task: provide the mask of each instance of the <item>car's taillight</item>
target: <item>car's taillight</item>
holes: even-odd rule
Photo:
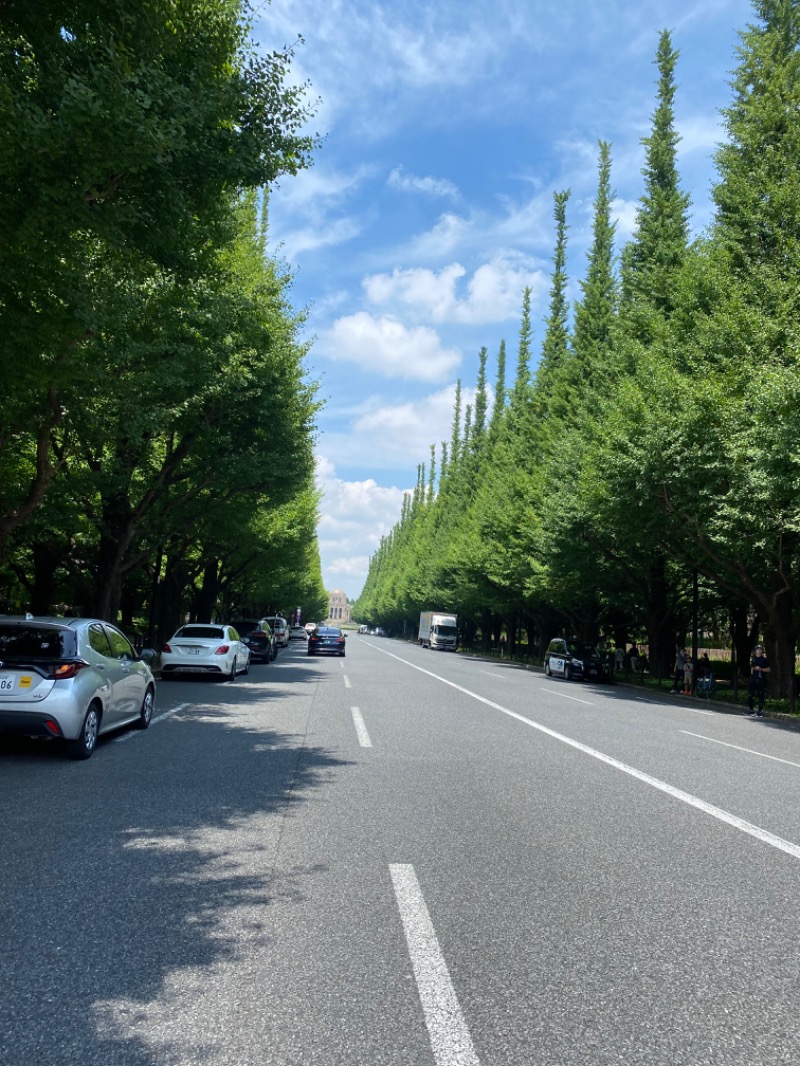
[[[219,655],[226,654],[230,649],[230,645],[224,644],[217,648],[214,654]]]
[[[165,643],[162,649],[162,652],[171,653],[172,651],[171,647],[170,647],[169,643]]]
[[[62,663],[56,666],[53,670],[51,676],[53,680],[69,679],[75,677],[81,670],[89,665],[86,661],[77,661],[76,662]]]

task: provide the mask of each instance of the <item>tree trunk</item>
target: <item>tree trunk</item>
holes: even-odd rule
[[[647,624],[649,669],[651,676],[668,677],[672,675],[675,657],[677,622],[673,606],[673,600],[667,577],[665,557],[659,555],[653,562],[650,569],[648,585],[648,601]]]

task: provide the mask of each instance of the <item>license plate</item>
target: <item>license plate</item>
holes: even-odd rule
[[[187,654],[196,655],[200,654],[201,648],[197,647],[191,647],[185,649]]]
[[[12,691],[15,687],[16,676],[11,674],[0,674],[0,692],[7,692]]]

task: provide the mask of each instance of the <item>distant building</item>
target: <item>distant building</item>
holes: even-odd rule
[[[335,590],[329,593],[329,603],[328,620],[333,624],[340,625],[350,623],[350,606],[347,601],[346,593],[340,590]]]

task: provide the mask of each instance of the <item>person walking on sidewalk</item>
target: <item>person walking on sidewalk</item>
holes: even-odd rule
[[[674,682],[672,690],[672,694],[679,694],[685,687],[685,683],[684,670],[686,661],[689,656],[688,648],[684,648],[677,651],[674,670]]]
[[[688,649],[684,649],[684,682],[683,695],[692,695],[693,691],[694,669],[694,662]]]
[[[762,645],[756,645],[751,661],[751,672],[748,684],[748,704],[750,717],[763,718],[763,709],[765,698],[767,682],[767,676],[770,672],[770,666]],[[757,704],[757,713],[754,709],[754,704]]]

